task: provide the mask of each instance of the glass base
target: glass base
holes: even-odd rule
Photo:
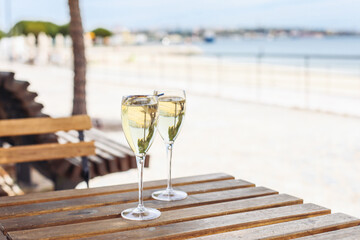
[[[139,207],[135,208],[127,209],[121,212],[121,216],[125,219],[130,220],[140,221],[156,219],[156,218],[160,217],[161,213],[159,210],[151,208]]]
[[[166,189],[166,190],[157,191],[152,193],[152,198],[162,201],[176,201],[185,199],[188,196],[186,192],[175,190],[171,189],[171,190]]]

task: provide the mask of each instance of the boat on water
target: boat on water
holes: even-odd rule
[[[206,31],[203,36],[203,38],[204,42],[209,43],[213,43],[215,40],[215,33],[212,31]]]

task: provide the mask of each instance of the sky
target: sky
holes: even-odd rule
[[[97,27],[106,27],[112,30],[125,27],[131,29],[158,28],[181,28],[186,29],[204,27],[229,28],[248,27],[296,27],[316,29],[345,30],[351,30],[360,31],[360,0],[80,0],[83,22],[85,30],[89,31]],[[0,0],[0,29],[7,30],[9,25],[9,18],[12,25],[21,20],[43,20],[50,21],[60,24],[69,22],[69,12],[66,0]],[[8,11],[7,3],[11,3],[11,11]]]

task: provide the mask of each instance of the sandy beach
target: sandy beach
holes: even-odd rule
[[[259,91],[252,87],[256,84],[256,74],[239,79],[246,84],[241,84],[227,80],[218,81],[219,76],[215,66],[211,68],[211,63],[192,58],[191,69],[183,56],[176,57],[171,54],[161,60],[153,59],[153,66],[149,57],[133,55],[133,59],[124,53],[123,60],[113,61],[109,64],[101,64],[93,59],[89,63],[87,92],[88,112],[90,116],[103,119],[120,122],[121,96],[136,93],[151,93],[155,87],[170,88],[179,87],[187,90],[187,112],[184,127],[174,147],[173,177],[216,172],[225,172],[245,180],[302,198],[307,202],[311,202],[331,208],[335,212],[341,212],[360,217],[360,189],[359,182],[360,160],[360,119],[356,117],[360,110],[354,109],[359,98],[355,98],[356,78],[347,77],[347,83],[337,87],[336,77],[333,77],[333,95],[326,95],[323,91],[321,73],[312,73],[311,77],[317,81],[311,95],[310,109],[323,111],[296,110],[294,104],[282,103],[280,98],[274,100],[279,94],[302,107],[306,104],[302,93],[303,69],[289,69],[298,80],[291,83],[286,92],[278,88],[287,82],[273,75],[276,83],[262,79],[260,101],[267,104],[252,103],[258,98]],[[54,116],[66,116],[71,112],[72,96],[72,72],[68,67],[51,65],[43,66],[33,66],[17,63],[0,62],[0,70],[5,71],[10,70],[16,72],[16,78],[31,82],[30,90],[39,93],[38,101],[44,104],[44,112]],[[167,178],[167,164],[165,160],[165,147],[159,135],[148,153],[151,155],[151,165],[145,172],[145,180]],[[132,170],[92,179],[91,186],[100,186],[137,181],[137,172]],[[223,67],[246,73],[257,71],[255,65],[243,64],[243,71],[237,66],[223,63]],[[108,132],[108,135],[118,141],[125,143],[125,139],[121,132]],[[277,68],[268,68],[264,66],[261,71],[262,76],[269,76],[268,71],[274,72]],[[164,59],[168,62],[173,61],[173,70],[169,65],[160,67]],[[323,113],[331,106],[336,114]],[[333,97],[341,92],[341,98]],[[110,58],[120,57],[109,54]],[[191,79],[188,72],[192,70]],[[137,60],[136,65],[130,63]]]

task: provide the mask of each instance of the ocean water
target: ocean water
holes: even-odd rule
[[[221,38],[217,38],[214,43],[201,43],[195,44],[203,50],[204,56],[215,57],[221,57],[224,61],[256,62],[261,61],[261,63],[283,65],[298,66],[328,70],[329,71],[360,76],[360,37],[325,37],[323,38],[283,38],[265,39]],[[257,57],[261,54],[261,60]],[[317,57],[321,54],[321,58]],[[306,60],[305,56],[309,56]]]
[[[326,37],[322,38],[294,38],[254,39],[232,38],[217,38],[214,43],[202,43],[197,45],[204,50],[204,54],[237,54],[248,53],[257,54],[261,53],[266,54],[289,54],[312,55],[322,54],[325,55],[343,55],[360,56],[360,37]]]

